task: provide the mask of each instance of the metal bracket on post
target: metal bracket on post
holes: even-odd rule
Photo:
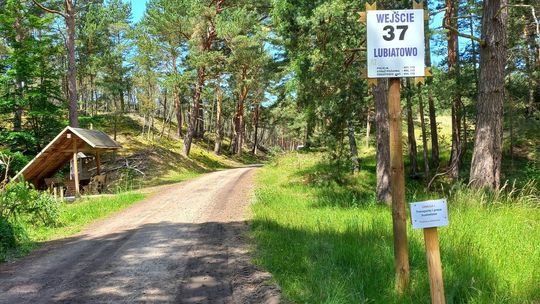
[[[365,8],[366,12],[360,12],[359,15],[359,22],[365,25],[367,24],[367,11],[370,11],[377,10],[377,4],[378,3],[374,2],[371,4],[367,2],[366,1]],[[368,78],[367,71],[367,69],[363,69],[361,72],[362,78],[367,79],[368,87],[372,87],[377,85],[378,83],[378,79],[376,78]]]
[[[431,67],[425,67],[424,72],[425,77],[415,77],[415,85],[424,85],[425,83],[425,79],[426,77],[430,77],[432,76]]]

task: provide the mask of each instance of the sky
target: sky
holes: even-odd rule
[[[133,23],[137,22],[143,17],[147,1],[148,0],[124,0],[127,2],[131,2],[132,6]]]

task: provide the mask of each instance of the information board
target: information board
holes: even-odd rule
[[[421,8],[411,10],[371,10],[367,11],[367,40],[368,78],[418,77],[424,77],[425,59],[424,12]]]
[[[411,216],[411,221],[414,229],[425,228],[430,228],[435,227],[448,226],[448,213],[447,202],[444,198],[440,200],[435,200],[420,202],[412,203],[410,204]]]

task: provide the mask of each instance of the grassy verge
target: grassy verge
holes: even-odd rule
[[[271,273],[282,288],[286,298],[297,303],[430,303],[429,287],[423,241],[421,231],[409,229],[409,242],[411,273],[411,290],[406,296],[399,298],[394,292],[393,247],[391,213],[388,208],[376,205],[374,201],[372,160],[364,163],[364,170],[358,178],[341,174],[347,168],[336,168],[326,162],[321,162],[320,155],[308,154],[291,154],[276,160],[261,170],[258,176],[253,229],[256,245],[256,262]],[[462,189],[456,189],[448,194],[450,209],[450,227],[440,229],[440,239],[447,303],[535,303],[540,301],[540,241],[540,211],[535,197],[528,197],[524,194],[511,197],[495,197]],[[429,197],[409,184],[408,201]],[[442,195],[433,193],[431,197]]]
[[[26,223],[20,223],[26,231],[26,240],[14,251],[8,253],[7,259],[23,256],[28,253],[40,243],[73,235],[79,232],[89,224],[99,219],[103,218],[128,207],[144,199],[145,195],[140,193],[125,193],[117,195],[100,197],[100,198],[85,199],[69,204],[62,204],[60,211],[58,224],[54,227],[40,225],[40,226],[33,225]]]

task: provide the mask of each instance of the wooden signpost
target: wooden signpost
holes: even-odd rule
[[[376,85],[378,78],[389,78],[388,97],[390,135],[390,154],[393,226],[396,281],[396,289],[399,294],[405,293],[409,285],[409,271],[407,229],[407,216],[405,198],[405,181],[404,174],[400,94],[401,78],[415,78],[415,84],[424,83],[424,77],[431,76],[430,68],[425,66],[425,21],[429,17],[423,9],[424,3],[413,1],[413,10],[377,10],[376,3],[366,5],[366,12],[360,13],[360,21],[367,25],[367,71],[363,74],[368,80],[369,85]],[[428,228],[424,230],[433,303],[444,303],[444,291],[442,283],[442,274],[436,228]]]
[[[446,200],[433,200],[431,201],[420,202],[410,204],[411,216],[411,221],[414,229],[423,229],[430,284],[432,304],[445,304],[444,288],[439,246],[437,227],[448,226],[448,212]]]

